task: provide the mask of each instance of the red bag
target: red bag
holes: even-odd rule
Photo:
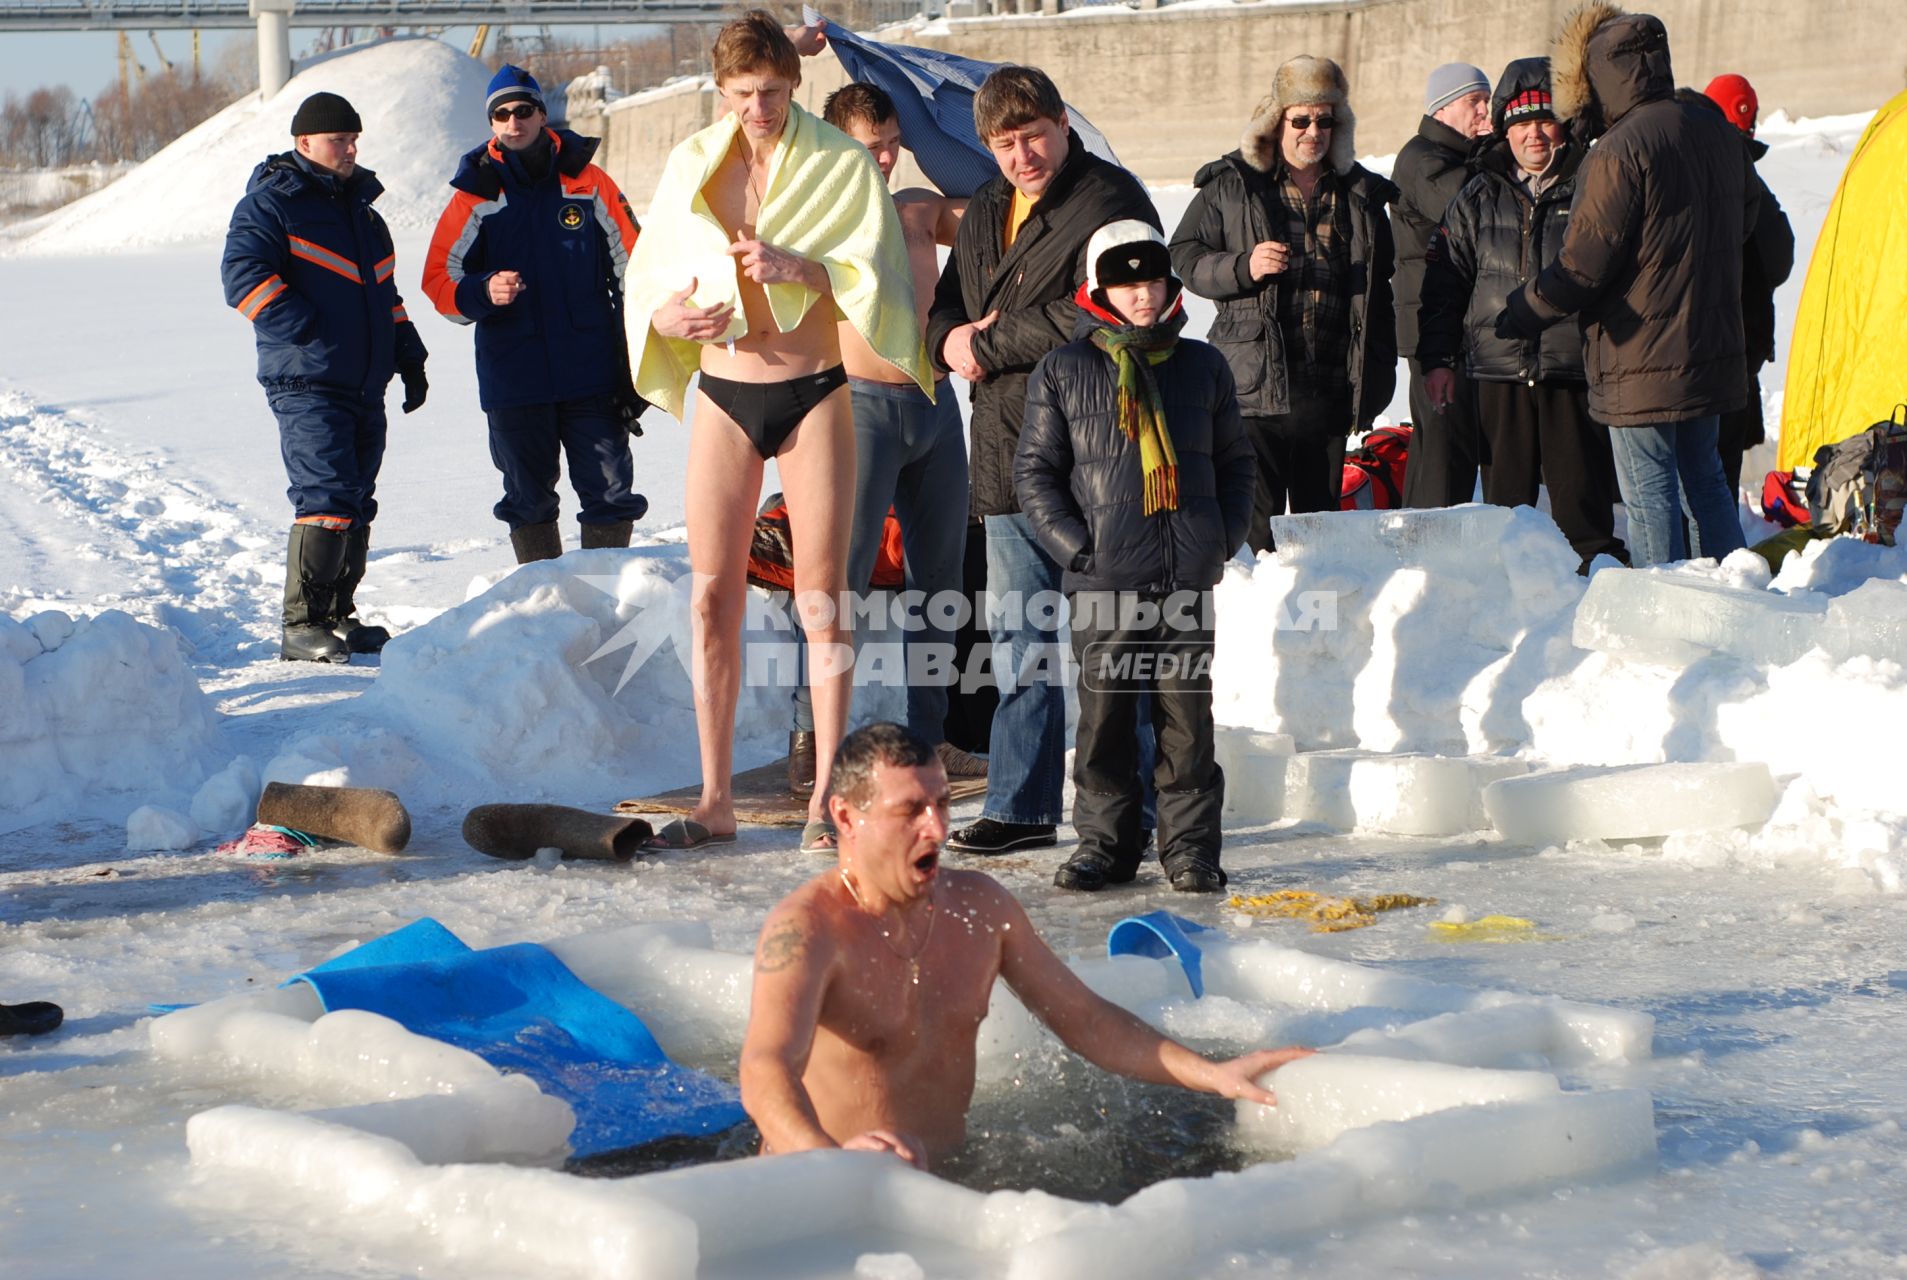
[[[1785,528],[1810,525],[1811,521],[1809,505],[1804,494],[1798,496],[1795,487],[1795,473],[1791,471],[1770,471],[1765,477],[1761,492],[1761,510],[1764,518]]]
[[[1340,510],[1398,509],[1402,504],[1402,494],[1413,430],[1409,424],[1376,428],[1368,433],[1360,446],[1346,453],[1342,476]]]
[[[747,574],[750,583],[770,589],[793,591],[793,554],[787,507],[780,493],[769,495],[758,515],[752,539]],[[904,585],[904,554],[899,522],[891,506],[883,527],[882,542],[872,574],[872,582],[856,589],[897,589]]]

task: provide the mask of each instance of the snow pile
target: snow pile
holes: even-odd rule
[[[364,124],[359,162],[376,172],[386,190],[375,207],[391,225],[402,228],[431,227],[449,197],[446,186],[459,156],[486,136],[483,105],[489,73],[482,63],[433,38],[402,37],[376,41],[308,62],[269,102],[248,94],[191,130],[116,183],[20,229],[19,252],[38,254],[113,253],[156,245],[221,238],[254,167],[268,156],[291,149],[290,120],[303,99],[320,90],[340,94],[354,104]]]
[[[700,775],[689,673],[691,580],[682,543],[668,543],[640,549],[580,552],[520,567],[481,594],[389,643],[376,685],[326,719],[323,727],[288,744],[264,769],[265,780],[382,787],[397,791],[410,806],[504,800],[592,804],[693,783]],[[737,769],[774,759],[784,751],[796,670],[790,618],[763,592],[751,590],[744,639],[745,664],[736,733]],[[856,715],[870,718],[900,713],[900,690],[857,690]]]
[[[147,802],[185,809],[199,783],[229,760],[218,715],[186,667],[175,635],[112,610],[78,621],[59,611],[44,611],[21,620],[0,613],[0,831],[12,831],[54,818],[99,817],[117,821]],[[141,822],[141,833],[158,837],[165,821]]]

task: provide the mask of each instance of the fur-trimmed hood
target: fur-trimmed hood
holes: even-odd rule
[[[1578,137],[1595,137],[1641,103],[1673,96],[1675,86],[1666,31],[1660,19],[1648,14],[1630,14],[1607,0],[1587,0],[1568,15],[1553,45],[1551,59],[1555,109],[1559,119],[1575,124]]]
[[[1303,104],[1330,104],[1338,121],[1326,159],[1332,169],[1346,175],[1355,163],[1355,117],[1348,100],[1348,83],[1340,66],[1331,59],[1302,54],[1282,64],[1275,73],[1271,93],[1258,105],[1241,138],[1240,153],[1246,163],[1260,172],[1272,172],[1282,160],[1279,137],[1286,108]]]

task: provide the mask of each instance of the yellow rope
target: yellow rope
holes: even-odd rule
[[[1314,932],[1328,933],[1363,928],[1375,923],[1377,913],[1416,906],[1435,905],[1436,899],[1401,893],[1388,893],[1362,897],[1329,896],[1306,890],[1289,889],[1262,895],[1230,897],[1228,904],[1231,908],[1265,918],[1303,919],[1311,922]]]

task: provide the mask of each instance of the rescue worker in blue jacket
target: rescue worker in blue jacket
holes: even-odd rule
[[[390,637],[385,628],[360,624],[353,596],[365,573],[371,524],[377,512],[374,490],[386,443],[385,390],[395,372],[404,382],[406,414],[426,399],[426,349],[408,317],[394,280],[394,248],[388,228],[371,207],[383,189],[373,172],[355,163],[362,121],[347,99],[321,92],[304,100],[291,121],[294,149],[259,163],[230,221],[221,267],[226,300],[255,326],[259,378],[278,423],[294,516],[289,542],[280,655],[287,660],[347,662],[351,653],[377,652]]]
[[[438,222],[426,258],[422,284],[439,312],[456,323],[474,324],[480,402],[488,417],[491,455],[503,478],[504,494],[493,513],[508,524],[517,563],[554,558],[563,552],[557,525],[559,452],[566,454],[570,481],[578,496],[582,547],[624,547],[648,503],[634,491],[629,438],[645,405],[631,385],[622,310],[622,279],[638,230],[624,196],[605,172],[590,162],[600,140],[550,128],[541,89],[527,70],[506,64],[491,81],[487,101],[493,138],[464,156],[450,185],[456,190]]]

